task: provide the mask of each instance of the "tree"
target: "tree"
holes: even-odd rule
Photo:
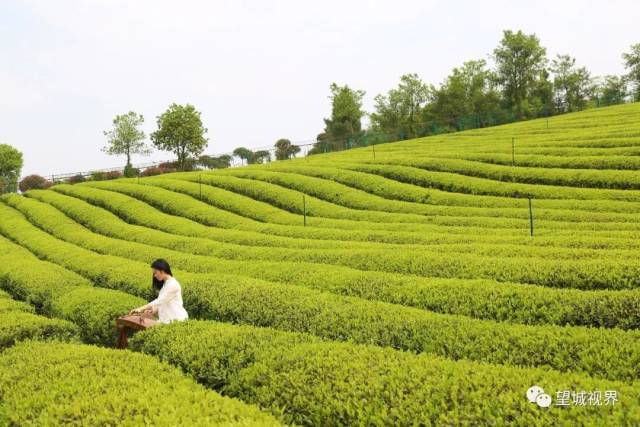
[[[277,160],[284,160],[289,159],[296,154],[300,152],[300,147],[292,144],[290,140],[282,138],[277,141],[274,145],[276,149],[275,156]]]
[[[520,31],[516,33],[506,29],[498,47],[492,52],[496,65],[496,80],[501,86],[504,100],[507,108],[511,110],[519,119],[532,113],[530,107],[531,101],[530,97],[547,62],[546,55],[546,49],[540,45],[540,41],[535,34],[527,35]]]
[[[157,122],[158,130],[151,134],[151,138],[152,142],[158,149],[172,152],[177,156],[180,169],[184,170],[188,157],[198,157],[208,145],[208,139],[204,136],[208,131],[203,126],[200,112],[197,111],[193,105],[187,104],[183,106],[173,103],[163,114],[157,117]]]
[[[625,68],[628,70],[628,74],[625,76],[627,80],[632,86],[632,95],[634,101],[640,101],[640,42],[631,46],[630,52],[624,53],[623,56]]]
[[[205,155],[203,155],[198,158],[198,164],[208,169],[219,169],[226,168],[230,167],[230,163],[233,156],[227,155],[223,155],[216,157]]]
[[[461,67],[456,67],[441,86],[437,89],[433,88],[433,101],[427,108],[426,117],[450,128],[460,130],[473,127],[482,127],[495,122],[501,113],[500,102],[500,95],[495,86],[495,77],[491,71],[486,68],[486,62],[482,60],[466,61]]]
[[[233,155],[241,159],[243,166],[245,161],[249,164],[252,160],[253,156],[253,152],[250,150],[244,147],[238,147],[233,151]]]
[[[113,120],[113,128],[108,131],[102,131],[107,138],[107,146],[103,147],[102,151],[110,155],[126,155],[126,166],[131,165],[131,155],[136,154],[146,155],[150,154],[150,148],[144,143],[145,136],[144,132],[138,128],[145,122],[143,116],[131,111],[126,114],[116,116]]]
[[[379,94],[374,98],[376,111],[370,115],[372,125],[374,129],[393,136],[397,139],[413,138],[422,135],[422,128],[421,123],[424,109],[430,97],[430,88],[415,74],[406,74],[401,77],[398,88],[390,90],[386,96]]]
[[[259,164],[267,162],[270,162],[271,158],[270,156],[270,152],[267,150],[258,150],[254,152],[253,152],[249,162],[251,164]]]
[[[22,153],[10,145],[4,144],[0,144],[0,192],[16,192],[18,185],[17,181],[18,181],[23,165],[23,157]]]
[[[39,175],[33,174],[28,176],[27,176],[20,181],[19,186],[20,191],[24,193],[25,192],[32,189],[45,189],[50,187],[51,183],[43,177]]]
[[[552,61],[550,69],[554,74],[554,82],[553,80],[555,106],[558,112],[570,112],[583,109],[587,105],[587,101],[593,96],[593,85],[590,73],[585,67],[576,68],[576,59],[568,55],[559,55]]]
[[[556,114],[554,98],[554,87],[553,83],[550,79],[550,73],[546,68],[541,70],[532,90],[529,102],[530,110],[537,113],[536,116],[548,116]]]
[[[365,113],[362,111],[362,102],[365,92],[361,90],[355,90],[346,85],[342,86],[332,83],[330,86],[331,93],[329,97],[332,103],[332,109],[331,118],[324,119],[325,125],[326,142],[329,144],[331,151],[341,148],[345,148],[348,140],[361,133],[361,120]]]
[[[612,75],[607,75],[597,80],[596,87],[596,94],[599,104],[604,106],[624,103],[627,97],[627,83],[624,77]]]

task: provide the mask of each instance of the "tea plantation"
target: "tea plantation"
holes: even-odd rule
[[[522,425],[640,425],[640,102],[511,124],[243,167],[58,186],[0,197],[0,425],[56,424],[95,425]],[[115,350],[117,317],[153,298],[149,264],[155,258],[167,258],[180,284],[190,320],[135,333],[128,350]],[[548,408],[527,399],[527,390],[536,384],[553,400]]]

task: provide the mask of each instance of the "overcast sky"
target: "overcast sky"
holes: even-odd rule
[[[0,0],[0,142],[16,146],[25,156],[23,175],[83,171],[122,165],[125,159],[105,155],[100,150],[106,141],[101,131],[109,128],[114,115],[133,110],[144,115],[147,134],[155,130],[155,118],[173,102],[194,104],[201,113],[209,138],[207,153],[220,154],[242,145],[251,148],[270,146],[281,136],[296,142],[311,140],[324,128],[322,119],[330,114],[329,85],[333,81],[366,91],[365,106],[370,112],[374,96],[395,86],[403,73],[418,73],[425,82],[439,84],[452,68],[469,59],[487,59],[506,28],[538,34],[550,57],[567,52],[597,75],[623,73],[621,53],[640,40],[640,1],[428,1],[275,1],[200,1],[122,0],[94,1],[46,0],[40,1]],[[135,163],[172,158],[168,153],[156,152],[148,158],[134,157]]]

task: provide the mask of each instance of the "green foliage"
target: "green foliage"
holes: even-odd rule
[[[625,78],[619,76],[607,75],[600,79],[597,79],[595,89],[596,91],[597,101],[599,105],[606,106],[620,104],[624,103],[628,95],[627,90],[627,83]]]
[[[124,169],[123,172],[123,176],[129,178],[138,176],[140,172],[139,169],[135,168],[129,164],[127,164]]]
[[[19,301],[12,300],[7,293],[0,291],[0,351],[15,344],[20,341],[27,339],[54,340],[76,341],[79,330],[71,323],[63,320],[51,319],[34,314],[31,306]],[[0,279],[3,281],[7,279]]]
[[[252,153],[254,154],[252,155],[249,163],[254,164],[256,164],[267,163],[271,161],[270,154],[271,153],[267,150],[258,150]]]
[[[0,237],[0,286],[16,298],[25,301],[34,306],[39,313],[68,320],[79,326],[80,334],[84,342],[97,343],[111,346],[115,344],[116,334],[114,321],[117,317],[144,303],[142,299],[121,292],[104,289],[94,289],[89,281],[78,275],[55,264],[39,260],[28,251]]]
[[[274,145],[276,149],[275,156],[277,160],[284,160],[289,159],[295,155],[300,152],[300,147],[292,144],[290,140],[282,138],[277,141]]]
[[[75,184],[80,183],[86,181],[86,180],[85,176],[80,173],[70,177],[65,181],[70,184]]]
[[[332,105],[331,118],[324,118],[325,126],[323,136],[318,138],[318,141],[310,152],[310,154],[320,153],[328,150],[333,151],[341,149],[350,148],[349,144],[352,139],[360,134],[362,129],[361,120],[365,114],[362,108],[362,102],[365,92],[361,90],[357,90],[351,89],[348,85],[340,86],[333,82],[330,86],[330,98]]]
[[[390,90],[387,96],[379,95],[375,96],[375,106],[376,112],[372,113],[370,117],[373,129],[394,135],[395,139],[409,139],[424,135],[422,130],[424,126],[422,114],[431,94],[428,86],[420,80],[417,74],[402,75],[397,89]]]
[[[90,176],[90,180],[95,181],[101,181],[106,179],[105,172],[99,171],[93,171]]]
[[[525,366],[548,366],[561,370],[574,370],[608,378],[631,380],[635,378],[634,367],[640,357],[640,346],[629,346],[615,357],[615,369],[610,366],[611,356],[605,350],[618,341],[630,342],[636,339],[635,333],[612,330],[596,332],[581,328],[570,328],[521,326],[474,320],[458,316],[446,316],[409,308],[322,293],[315,290],[289,286],[221,274],[200,274],[183,272],[179,276],[183,286],[183,296],[188,313],[195,317],[273,327],[280,329],[309,332],[325,338],[377,344],[411,351],[432,353],[456,359],[462,358]],[[27,223],[22,223],[9,211],[0,207],[0,212],[12,220],[13,228],[0,227],[0,232],[19,240],[39,254],[90,278],[101,286],[125,291],[140,296],[148,295],[148,264],[112,256],[96,254],[50,237]]]
[[[308,287],[333,293],[395,303],[439,312],[469,315],[473,317],[533,324],[547,323],[613,327],[632,329],[640,326],[640,317],[634,312],[640,297],[636,291],[617,291],[588,292],[564,289],[552,289],[527,285],[474,280],[421,278],[376,272],[365,272],[333,265],[262,261],[245,262],[241,260],[227,260],[217,257],[204,257],[198,254],[212,255],[219,247],[203,239],[185,239],[159,231],[132,226],[114,216],[105,215],[103,210],[49,192],[41,192],[33,195],[58,207],[78,221],[103,234],[146,244],[142,245],[127,241],[111,239],[89,232],[48,206],[21,199],[7,199],[10,204],[23,212],[32,222],[55,236],[99,252],[135,259],[145,262],[161,251],[178,269],[195,272],[238,274],[260,279]],[[277,247],[280,243],[275,239],[265,243]],[[341,242],[329,242],[330,246],[337,247]],[[191,254],[175,251],[176,246]]]
[[[131,156],[135,154],[144,155],[150,154],[150,149],[145,142],[145,134],[140,128],[144,121],[143,116],[130,110],[128,113],[116,116],[113,120],[113,126],[111,130],[103,132],[107,139],[107,144],[102,150],[109,155],[126,155],[126,166],[130,168],[131,162]]]
[[[625,77],[630,82],[633,87],[633,101],[640,101],[640,43],[630,46],[630,51],[623,54],[624,65],[628,72]]]
[[[462,67],[454,69],[444,82],[433,94],[433,101],[427,108],[426,115],[452,130],[461,130],[471,127],[484,127],[503,120],[500,102],[500,95],[495,86],[495,74],[487,69],[485,60],[478,60],[465,62]],[[465,118],[474,117],[476,123],[466,123]]]
[[[174,173],[155,177],[90,182],[0,197],[0,285],[15,301],[0,291],[0,326],[7,346],[28,337],[55,338],[42,322],[61,321],[86,343],[115,344],[114,318],[156,295],[150,287],[149,260],[167,258],[181,284],[190,321],[151,329],[133,336],[133,348],[159,357],[217,391],[260,405],[285,422],[300,424],[383,425],[438,424],[453,425],[633,425],[638,424],[637,386],[640,357],[640,272],[637,260],[640,247],[640,196],[637,103],[502,126],[348,150],[333,154],[223,170]],[[617,390],[622,401],[614,407],[536,408],[523,395],[533,383],[553,394],[557,390]],[[80,377],[70,375],[61,392],[30,400],[6,400],[0,356],[0,423],[51,406],[68,415],[52,398],[74,392]],[[543,69],[534,82],[528,101],[547,106],[553,86]],[[453,87],[483,87],[460,71]],[[102,412],[74,408],[78,425]],[[101,393],[112,396],[104,384],[111,371],[100,367]],[[535,235],[530,236],[529,203],[525,196],[531,196]],[[84,380],[92,385],[91,363],[85,359]],[[50,420],[35,415],[22,424]],[[36,381],[34,374],[17,373],[28,381]],[[61,363],[58,376],[69,369]]]
[[[215,157],[210,156],[206,155],[203,155],[198,158],[197,164],[208,169],[221,169],[230,167],[232,156],[228,155],[223,155]]]
[[[510,30],[505,30],[499,45],[493,52],[493,58],[496,63],[496,79],[502,89],[503,94],[506,105],[517,117],[521,118],[531,114],[529,98],[535,87],[541,73],[546,65],[546,49],[541,46],[538,38],[535,34],[527,35],[520,31],[514,32]]]
[[[550,69],[554,74],[555,104],[558,112],[567,112],[578,111],[586,107],[588,100],[593,97],[594,88],[590,74],[585,67],[576,68],[575,64],[576,60],[568,55],[558,55],[552,61]]]
[[[275,419],[261,412],[256,408],[207,390],[190,379],[183,377],[178,370],[159,362],[153,357],[123,351],[103,349],[91,346],[58,343],[44,344],[33,342],[19,345],[0,354],[0,394],[3,398],[0,404],[0,419],[6,420],[11,425],[112,425],[135,426],[143,424],[162,426],[202,426],[223,425],[256,426],[279,425]]]
[[[208,131],[203,126],[200,112],[196,111],[195,106],[188,104],[184,105],[180,105],[173,103],[164,113],[157,117],[157,130],[151,134],[151,139],[156,148],[160,150],[173,152],[177,157],[180,166],[183,171],[188,157],[196,157],[200,155],[208,145],[208,139],[204,136]]]
[[[599,380],[574,374],[563,374],[550,370],[522,369],[463,361],[454,362],[449,360],[379,348],[345,343],[320,342],[306,335],[286,333],[244,326],[240,327],[210,322],[189,321],[151,329],[136,335],[131,342],[132,348],[181,367],[183,371],[211,387],[224,393],[261,406],[281,415],[285,422],[306,425],[321,425],[329,420],[336,425],[459,425],[498,424],[509,419],[528,425],[573,425],[583,420],[614,425],[640,419],[635,399],[638,393],[637,386]],[[538,384],[546,390],[616,390],[623,401],[613,408],[590,406],[541,410],[523,397],[531,384]]]
[[[234,148],[233,155],[235,156],[239,158],[240,158],[244,165],[245,160],[247,163],[251,160],[253,156],[253,152],[250,150],[244,147],[239,147],[235,149]]]
[[[18,179],[19,179],[23,164],[23,157],[22,153],[10,145],[4,144],[0,144],[0,193],[16,192],[18,187]]]

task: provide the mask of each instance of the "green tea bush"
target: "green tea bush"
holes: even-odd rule
[[[0,419],[10,425],[84,425],[101,426],[114,425],[133,426],[144,425],[167,426],[273,426],[280,425],[274,418],[261,412],[256,408],[207,390],[190,379],[186,378],[176,369],[159,362],[155,358],[125,351],[103,349],[86,345],[30,342],[19,345],[0,354]]]
[[[40,260],[23,248],[0,236],[0,287],[8,292],[16,298],[27,302],[35,307],[38,313],[70,321],[79,327],[79,334],[85,342],[114,346],[116,339],[115,318],[144,303],[143,299],[121,292],[107,289],[93,288],[90,281],[56,264]]]
[[[33,308],[23,302],[13,300],[5,291],[0,291],[0,351],[15,344],[17,342],[27,339],[36,339],[49,340],[53,339],[73,341],[77,340],[78,330],[72,323],[63,320],[51,319],[34,314]]]
[[[5,199],[10,205],[19,209],[35,224],[55,236],[96,252],[147,262],[159,253],[170,260],[174,268],[193,272],[210,273],[231,273],[278,282],[300,285],[339,294],[389,302],[446,313],[470,315],[474,317],[525,323],[618,327],[629,329],[640,327],[640,315],[637,309],[640,304],[640,291],[583,291],[550,289],[529,285],[476,280],[421,278],[385,273],[360,271],[348,268],[320,264],[256,261],[248,262],[187,254],[169,249],[109,238],[89,231],[50,206],[20,197],[10,197]],[[165,233],[148,229],[128,231],[128,225],[115,217],[101,218],[97,211],[92,215],[84,215],[85,221],[96,226],[105,234],[115,234],[122,240],[138,234],[141,241],[161,242],[172,237]]]
[[[496,425],[508,424],[529,425],[579,425],[584,419],[602,425],[628,425],[640,422],[640,410],[637,405],[638,386],[600,380],[575,374],[560,373],[552,370],[524,369],[462,361],[456,362],[427,355],[418,355],[370,346],[318,341],[306,335],[286,333],[244,326],[240,327],[211,322],[191,321],[159,328],[153,328],[136,335],[131,341],[131,348],[152,355],[177,366],[193,377],[224,394],[257,404],[281,416],[286,422],[304,425]],[[615,407],[588,406],[567,408],[553,407],[543,410],[525,399],[526,390],[534,384],[549,390],[616,390],[621,400]]]

